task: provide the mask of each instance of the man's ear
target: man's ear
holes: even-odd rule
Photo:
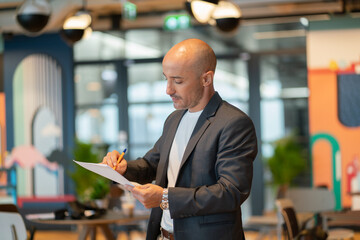
[[[210,86],[213,82],[214,72],[212,71],[207,71],[209,72],[204,73],[202,79],[204,88],[205,87]]]

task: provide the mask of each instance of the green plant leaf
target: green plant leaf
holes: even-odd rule
[[[306,169],[306,156],[302,147],[296,142],[294,137],[290,136],[279,140],[275,142],[275,148],[273,156],[267,159],[267,164],[272,174],[272,179],[274,184],[279,185],[290,185],[294,179],[296,177]]]
[[[108,193],[110,189],[110,181],[107,179],[80,166],[75,163],[75,170],[69,174],[75,185],[75,189],[77,196],[80,201],[85,202],[93,199],[97,199],[104,198]],[[84,143],[77,140],[75,142],[75,147],[73,152],[75,159],[79,161],[95,163],[99,163],[99,156],[100,154],[96,152],[93,145],[89,143]]]

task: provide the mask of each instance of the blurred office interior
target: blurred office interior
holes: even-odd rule
[[[337,210],[352,208],[353,198],[350,192],[360,192],[360,151],[358,145],[360,138],[360,94],[360,44],[360,2],[348,0],[231,0],[241,11],[240,24],[230,31],[225,31],[216,25],[198,22],[185,7],[185,0],[134,0],[130,1],[104,0],[70,1],[66,0],[45,0],[51,7],[50,19],[44,29],[35,33],[25,29],[15,20],[23,1],[5,0],[0,3],[0,90],[1,157],[0,162],[2,169],[15,168],[16,182],[15,193],[7,188],[1,189],[0,202],[23,202],[26,208],[26,200],[48,198],[50,202],[59,196],[75,196],[74,184],[68,173],[74,169],[73,165],[75,137],[82,142],[92,144],[95,149],[103,152],[128,148],[125,159],[134,159],[145,154],[160,136],[165,119],[174,109],[170,98],[165,94],[166,82],[163,77],[161,62],[164,55],[173,45],[187,38],[199,38],[208,43],[214,50],[219,60],[215,75],[215,88],[223,98],[248,114],[254,121],[259,142],[259,153],[254,163],[254,174],[252,190],[249,198],[242,207],[244,222],[250,217],[274,210],[277,188],[267,162],[274,154],[276,143],[285,138],[293,137],[305,157],[305,166],[292,180],[291,187],[326,187],[334,192]],[[74,42],[62,34],[63,22],[81,8],[88,10],[92,18],[91,33]],[[184,15],[189,21],[184,27],[179,23],[168,23],[169,19],[177,20]],[[9,174],[0,176],[2,186],[10,185],[12,181]],[[124,7],[127,2],[132,3],[136,14],[129,16]]]

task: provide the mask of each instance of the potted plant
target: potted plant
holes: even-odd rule
[[[306,167],[306,152],[304,148],[296,141],[295,135],[290,135],[274,142],[275,147],[274,149],[274,153],[271,157],[267,159],[266,164],[270,171],[272,175],[272,184],[278,188],[277,193],[277,198],[283,197],[287,189],[292,183],[295,177],[305,171]]]
[[[80,166],[75,163],[75,169],[70,175],[75,185],[75,189],[77,197],[80,202],[91,202],[89,201],[99,202],[98,200],[106,201],[107,196],[110,190],[110,181],[107,179]],[[80,161],[84,161],[94,163],[98,163],[100,155],[97,151],[96,153],[94,147],[92,144],[80,142],[79,139],[75,141],[74,155],[75,159]],[[96,204],[97,206],[102,207],[107,207],[103,205]]]

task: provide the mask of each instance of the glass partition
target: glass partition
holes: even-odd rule
[[[291,134],[295,134],[298,142],[303,146],[306,151],[308,147],[308,97],[306,58],[305,54],[264,55],[260,57],[260,76],[261,81],[260,86],[261,104],[260,102],[261,118],[261,146],[262,156],[266,159],[272,156],[274,152],[274,142]],[[265,210],[270,211],[274,209],[274,201],[276,197],[273,187],[265,188]],[[271,183],[272,179],[271,172],[265,168],[264,173],[265,184]],[[301,185],[310,185],[308,178],[303,178]]]
[[[215,74],[214,86],[216,91],[218,91],[221,97],[225,100],[237,107],[246,113],[248,113],[249,88],[249,84],[246,61],[241,60],[227,59],[220,59],[217,64],[217,68]]]
[[[166,94],[166,82],[164,79],[162,72],[162,66],[160,62],[151,62],[149,63],[133,64],[128,67],[129,86],[128,87],[129,113],[129,140],[130,138],[129,148],[131,148],[131,159],[143,156],[154,144],[161,134],[163,125],[166,118],[174,109],[170,98]]]
[[[118,79],[117,73],[113,64],[106,64],[102,65],[80,65],[75,68],[76,117],[75,119],[76,135],[79,140],[99,144],[106,144],[111,145],[116,142],[119,130],[119,118],[117,102],[116,83]]]

